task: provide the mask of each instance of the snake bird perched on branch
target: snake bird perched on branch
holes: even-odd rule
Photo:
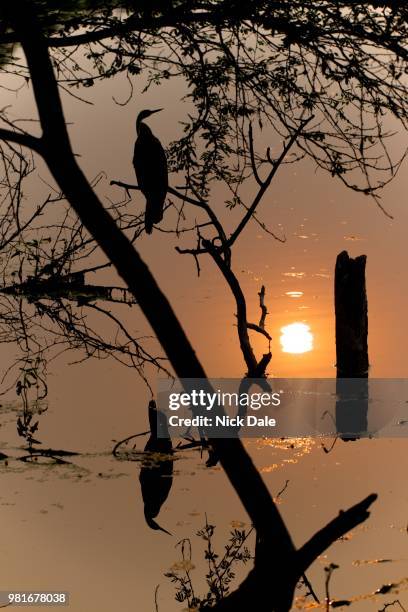
[[[151,115],[162,110],[161,108],[156,110],[144,110],[140,112],[137,118],[136,125],[137,137],[134,149],[133,163],[139,187],[146,199],[145,222],[145,229],[147,234],[151,234],[154,224],[158,223],[162,220],[164,205],[168,187],[168,172],[166,156],[163,148],[160,142],[153,134],[151,130],[143,121]]]

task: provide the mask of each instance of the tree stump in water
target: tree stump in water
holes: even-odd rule
[[[368,412],[368,314],[365,275],[366,256],[362,255],[354,259],[349,257],[348,252],[344,251],[337,256],[335,272],[335,305],[336,327],[336,356],[337,378],[336,427],[338,433],[343,440],[354,440],[365,434],[368,428],[367,416]],[[351,381],[345,379],[356,379]]]
[[[337,377],[346,378],[356,378],[367,377],[369,365],[368,358],[368,326],[367,301],[365,277],[366,256],[362,255],[354,259],[349,257],[348,252],[342,251],[337,258],[335,272],[335,305],[336,327],[336,357]]]

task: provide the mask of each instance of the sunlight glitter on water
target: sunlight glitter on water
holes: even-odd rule
[[[291,298],[299,298],[303,296],[305,294],[301,291],[288,291],[284,294],[287,296]]]

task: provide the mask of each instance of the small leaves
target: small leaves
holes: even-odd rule
[[[222,556],[214,550],[212,541],[216,527],[206,522],[205,526],[197,532],[197,536],[205,542],[204,558],[208,566],[206,577],[208,592],[203,598],[197,598],[194,594],[193,586],[188,572],[195,567],[191,562],[191,544],[189,540],[183,540],[178,544],[182,550],[182,560],[173,564],[169,572],[165,574],[176,586],[176,600],[180,602],[187,601],[189,606],[186,610],[193,610],[205,605],[211,607],[228,595],[231,584],[234,580],[236,575],[232,568],[237,563],[246,563],[253,557],[245,543],[252,532],[252,528],[248,532],[239,528],[245,525],[239,521],[232,521],[231,525],[235,528],[230,533],[229,541]]]

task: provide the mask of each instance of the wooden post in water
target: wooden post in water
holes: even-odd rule
[[[335,272],[335,306],[336,328],[336,357],[337,377],[346,378],[358,378],[367,377],[369,365],[368,356],[368,325],[367,302],[365,275],[366,256],[362,255],[354,259],[349,257],[348,252],[344,251],[337,256]]]
[[[344,251],[337,256],[335,271],[335,307],[336,329],[336,357],[337,379],[336,425],[338,434],[345,440],[355,440],[366,432],[368,427],[367,419],[368,407],[368,371],[369,367],[368,352],[368,314],[365,275],[366,256],[362,255],[354,259],[349,257],[348,252]]]

